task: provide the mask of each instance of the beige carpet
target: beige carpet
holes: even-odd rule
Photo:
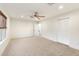
[[[15,39],[11,40],[11,41],[7,47],[6,48],[3,54],[3,56],[70,56],[75,55],[73,56],[78,55],[79,55],[79,51],[75,49],[71,48],[66,45],[56,42],[54,42],[50,40],[40,37],[28,37],[30,38],[25,38]]]

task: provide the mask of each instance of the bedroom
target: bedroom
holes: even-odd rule
[[[79,25],[79,3],[1,3],[0,6],[0,8],[4,15],[6,15],[7,19],[6,23],[3,29],[0,30],[2,30],[6,29],[5,30],[7,31],[5,32],[4,30],[3,34],[1,32],[0,35],[1,40],[0,38],[0,55],[9,56],[26,56],[30,55],[34,56],[38,56],[42,55],[41,56],[45,55],[50,56],[60,56],[65,55],[63,56],[71,55],[69,56],[74,55],[79,55]],[[1,37],[5,37],[3,38],[2,39]]]

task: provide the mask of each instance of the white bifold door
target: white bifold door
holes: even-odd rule
[[[58,20],[57,25],[57,41],[67,44],[71,43],[70,42],[70,35],[71,31],[70,33],[71,29],[71,21],[68,19],[61,19],[63,20]]]

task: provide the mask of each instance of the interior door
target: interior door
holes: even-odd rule
[[[35,23],[34,26],[34,35],[36,36],[40,36],[41,34],[41,24],[39,23]]]

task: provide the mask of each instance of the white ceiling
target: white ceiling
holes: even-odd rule
[[[1,10],[5,11],[8,15],[9,17],[16,18],[21,18],[21,16],[25,16],[21,19],[28,19],[30,20],[33,19],[29,17],[34,13],[32,12],[36,12],[35,11],[39,12],[39,15],[47,16],[46,17],[41,19],[47,19],[51,17],[57,16],[57,15],[71,11],[79,8],[79,4],[77,3],[56,3],[52,5],[50,5],[47,3],[3,3],[5,4],[1,3],[0,2],[0,6]],[[60,10],[58,9],[61,4],[63,7],[64,8]]]

